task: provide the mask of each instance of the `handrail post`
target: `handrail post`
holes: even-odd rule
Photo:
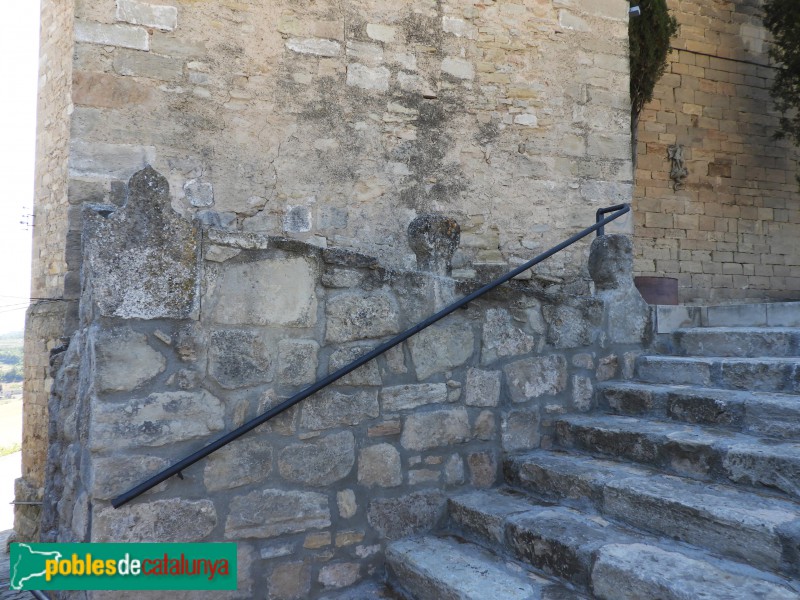
[[[604,208],[599,208],[596,212],[596,219],[595,224],[600,223],[604,215],[610,212],[615,212],[620,210],[624,208],[628,208],[628,212],[630,208],[630,205],[624,203]],[[597,229],[597,237],[601,237],[605,235],[604,228],[605,223],[600,225]]]

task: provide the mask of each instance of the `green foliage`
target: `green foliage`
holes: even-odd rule
[[[776,108],[782,113],[781,122],[782,130],[775,135],[780,138],[787,137],[800,146],[800,2],[796,0],[766,0],[764,4],[764,24],[773,36],[774,41],[770,48],[770,56],[777,65],[777,74],[771,90]]]
[[[644,105],[652,99],[655,86],[663,74],[668,64],[667,58],[670,51],[670,40],[678,32],[678,22],[669,12],[665,0],[640,0],[638,4],[641,10],[641,16],[631,16],[629,23],[630,69],[631,73],[630,86],[632,121],[634,129],[638,121],[638,117]]]

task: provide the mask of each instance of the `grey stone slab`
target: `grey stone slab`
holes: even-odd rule
[[[215,452],[206,459],[203,475],[204,484],[209,491],[216,491],[230,489],[249,484],[264,481],[272,471],[273,455],[272,447],[258,434],[252,433],[245,437],[237,440]]]
[[[708,359],[685,358],[666,356],[642,356],[637,360],[636,375],[642,381],[651,383],[703,385],[707,386],[711,384],[711,373],[712,361]]]
[[[559,354],[555,354],[519,360],[506,365],[503,369],[510,394],[513,402],[524,402],[529,400],[547,396],[554,396],[565,390],[567,386],[567,363],[565,357]]]
[[[710,327],[761,327],[767,325],[767,304],[743,304],[741,305],[713,306],[707,307],[707,320],[706,325]]]
[[[341,425],[356,425],[368,419],[378,417],[380,413],[377,390],[360,390],[350,394],[330,388],[326,388],[303,402],[300,423],[302,427],[309,429],[326,429]]]
[[[785,303],[777,303],[767,304],[766,308],[767,314],[767,325],[771,327],[800,327],[800,302],[787,302]]]
[[[800,355],[800,329],[780,327],[718,327],[714,328],[700,328],[680,330],[675,332],[674,336],[681,354],[692,356],[747,357],[783,357]]]
[[[418,379],[422,381],[430,377],[466,363],[473,355],[475,348],[475,335],[469,322],[461,320],[448,320],[445,324],[432,326],[409,339],[408,345]]]
[[[207,537],[217,525],[217,514],[213,503],[206,499],[194,501],[173,498],[160,500],[130,504],[117,509],[107,506],[95,509],[92,522],[92,541],[121,543],[136,542],[162,542],[167,539],[173,542],[198,542]]]
[[[700,311],[701,307],[696,307],[681,305],[673,306],[659,305],[655,307],[656,313],[656,332],[660,334],[665,334],[672,333],[678,329],[696,326],[700,326],[702,324]]]
[[[509,516],[525,512],[530,512],[535,509],[530,500],[509,490],[493,490],[489,491],[472,491],[452,497],[448,500],[448,513],[452,524],[483,545],[488,545],[499,547],[503,544],[505,537],[505,521]]]
[[[796,600],[800,595],[786,586],[753,576],[738,573],[734,570],[723,569],[709,562],[645,544],[609,544],[599,551],[592,574],[592,586],[595,596],[604,600],[640,600],[644,598],[658,598],[662,600],[687,600],[699,598],[708,598],[732,600],[751,600],[757,598],[768,598],[772,600]]]
[[[289,481],[314,486],[327,486],[346,477],[351,471],[355,463],[355,441],[352,431],[343,431],[306,442],[286,446],[281,452],[278,459],[278,468],[282,477]]]
[[[313,492],[289,491],[265,489],[234,497],[230,502],[230,510],[225,526],[225,539],[251,538],[269,538],[288,533],[295,533],[327,528],[332,524],[327,495]]]
[[[381,406],[384,413],[400,411],[412,409],[429,404],[447,403],[447,386],[443,383],[437,384],[409,384],[382,388],[380,395]]]
[[[523,573],[514,572],[499,558],[475,546],[440,538],[424,537],[394,542],[387,547],[387,566],[393,583],[414,597],[444,600],[485,600],[489,598],[501,598],[505,600],[532,600],[541,598],[542,584],[537,584]]]
[[[95,360],[95,384],[98,392],[131,391],[154,378],[166,369],[166,358],[147,343],[147,337],[128,328],[121,328],[109,328],[98,333],[94,340]]]
[[[326,331],[326,341],[331,342],[344,342],[362,339],[379,338],[399,331],[399,315],[397,303],[394,297],[387,293],[381,292],[369,294],[348,292],[329,298],[326,307],[327,326]]]
[[[405,418],[401,438],[401,443],[404,448],[417,451],[448,446],[464,442],[470,438],[470,427],[468,413],[464,408],[454,408],[412,414]]]
[[[391,498],[375,498],[370,501],[366,511],[369,524],[383,537],[391,539],[398,539],[416,533],[429,532],[444,518],[446,507],[446,497],[439,491],[417,492],[402,496]]]

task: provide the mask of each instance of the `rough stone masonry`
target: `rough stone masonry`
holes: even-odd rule
[[[111,498],[344,364],[474,288],[475,284],[429,273],[388,269],[364,255],[261,234],[232,232],[187,222],[170,208],[168,181],[150,166],[131,177],[124,207],[93,206],[85,210],[80,326],[56,361],[57,371],[51,403],[50,451],[42,528],[44,539],[66,541],[234,541],[239,547],[240,588],[231,597],[251,598],[255,590],[267,590],[270,598],[312,598],[382,572],[385,542],[434,527],[443,516],[447,492],[467,486],[485,489],[495,484],[503,452],[547,446],[553,416],[590,410],[595,383],[628,374],[650,330],[649,310],[631,284],[632,246],[627,236],[597,238],[589,265],[596,294],[584,277],[563,284],[538,276],[512,283],[436,324],[242,438],[118,510],[110,507]],[[442,240],[431,240],[427,253],[442,247]],[[625,313],[627,328],[614,322]]]

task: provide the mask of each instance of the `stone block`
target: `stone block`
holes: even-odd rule
[[[218,330],[211,333],[209,351],[209,374],[223,387],[229,389],[252,386],[273,381],[275,367],[274,346],[262,333],[256,331],[238,330]]]
[[[593,384],[591,378],[581,375],[574,375],[572,378],[572,391],[573,409],[583,412],[588,411],[591,407],[594,391]]]
[[[268,477],[272,469],[273,452],[271,446],[265,442],[263,438],[251,432],[247,437],[241,438],[215,452],[206,459],[203,475],[204,483],[208,491],[217,491],[235,488],[240,486],[263,481]]]
[[[122,21],[136,25],[141,25],[165,31],[173,31],[177,26],[177,20],[178,12],[175,6],[158,5],[142,2],[135,0],[117,0],[117,9],[116,16],[117,20]]]
[[[545,356],[540,356],[516,361],[507,365],[503,369],[511,397],[514,402],[522,402],[543,397],[557,395],[567,388],[567,362],[563,355],[554,354]]]
[[[330,527],[331,523],[327,495],[313,492],[289,491],[265,489],[234,497],[230,502],[230,510],[225,526],[225,539],[256,538],[270,538],[289,533],[298,533]]]
[[[335,296],[328,300],[326,308],[327,325],[326,332],[326,341],[331,342],[344,342],[362,339],[377,338],[398,332],[399,326],[399,317],[397,303],[391,295],[381,292],[369,294],[361,293],[346,293]]]
[[[351,489],[348,489],[337,492],[337,505],[340,516],[345,519],[352,518],[357,513],[358,507],[356,498],[354,493]]]
[[[253,261],[245,263],[227,264],[208,279],[203,301],[204,311],[210,321],[218,324],[235,325],[239,324],[296,327],[310,327],[316,323],[317,302],[316,293],[317,267],[311,260],[303,257],[288,257]]]
[[[498,470],[498,463],[497,458],[493,452],[477,452],[471,453],[467,456],[467,462],[470,474],[470,481],[472,485],[477,488],[489,488],[493,486],[497,478]]]
[[[92,462],[93,472],[92,497],[98,499],[110,499],[139,483],[169,465],[168,461],[159,457],[127,453],[123,455],[108,457],[95,457]],[[152,489],[151,494],[163,491],[168,486],[165,481]]]
[[[408,344],[418,379],[423,380],[465,363],[473,356],[475,344],[475,335],[469,322],[453,319],[442,325],[433,325],[410,338]]]
[[[214,195],[212,183],[196,179],[191,179],[186,182],[183,187],[184,193],[191,206],[199,208],[205,208],[214,205]]]
[[[467,372],[466,384],[465,403],[468,406],[474,406],[493,407],[498,405],[500,397],[501,385],[501,371],[487,371],[474,368],[470,368]]]
[[[470,426],[467,412],[463,407],[454,409],[440,410],[409,415],[405,420],[400,442],[404,448],[419,451],[466,442],[470,437]]]
[[[394,487],[402,484],[403,478],[401,461],[399,452],[395,447],[389,444],[376,444],[362,449],[359,454],[358,475],[358,483],[365,486]]]
[[[193,392],[179,391],[152,394],[146,398],[135,398],[123,403],[93,402],[90,441],[92,450],[112,450],[150,446],[162,446],[196,438],[205,438],[210,434],[224,428],[224,407],[218,399],[206,391]]]
[[[267,586],[267,599],[272,600],[305,600],[310,592],[311,582],[311,563],[303,561],[277,564],[268,579]]]
[[[488,441],[496,439],[497,427],[497,422],[493,411],[486,410],[481,412],[475,421],[474,430],[474,437],[479,440]]]
[[[356,425],[366,420],[379,416],[378,394],[377,390],[361,390],[349,395],[333,389],[327,388],[304,401],[302,411],[300,424],[303,428],[316,430],[330,428],[340,425]]]
[[[289,206],[284,214],[283,221],[283,231],[290,233],[305,233],[311,231],[312,227],[312,217],[310,208],[306,206]]]
[[[174,498],[127,505],[117,509],[109,506],[95,510],[92,522],[92,542],[136,543],[197,542],[204,540],[217,525],[217,515],[213,503],[206,499],[195,501]]]
[[[444,479],[446,484],[451,485],[456,485],[464,482],[464,463],[461,457],[457,454],[453,454],[448,459],[444,466]]]
[[[381,406],[384,413],[394,412],[416,408],[428,404],[444,403],[448,401],[446,384],[441,383],[437,384],[409,384],[383,388],[380,393]]]
[[[538,411],[515,410],[503,413],[502,422],[502,441],[503,449],[508,452],[533,449],[539,446],[540,440],[540,417]]]
[[[368,23],[366,28],[367,35],[374,40],[386,43],[391,43],[395,41],[397,34],[397,29],[396,27],[380,24]]]
[[[442,61],[441,68],[442,72],[459,79],[468,80],[474,80],[475,76],[475,71],[473,63],[464,59],[448,57]]]
[[[76,42],[80,42],[127,48],[137,50],[148,51],[150,38],[146,29],[129,25],[115,24],[107,24],[76,20],[74,28],[74,38]]]
[[[561,304],[562,305],[548,305],[543,308],[544,315],[548,325],[547,341],[556,348],[561,349],[575,348],[592,344],[592,325],[586,318],[583,311],[577,308]]]
[[[341,44],[332,40],[316,38],[307,38],[303,39],[297,38],[291,38],[286,43],[286,47],[291,51],[302,54],[307,54],[324,57],[336,57],[340,55],[342,50]]]
[[[326,588],[340,588],[352,585],[358,581],[360,577],[360,564],[356,562],[349,562],[345,563],[337,563],[325,565],[320,570],[318,581]]]
[[[364,64],[370,66],[376,66],[383,62],[384,55],[382,47],[378,44],[354,41],[349,40],[346,45],[346,52],[348,60],[354,62]]]
[[[535,338],[514,325],[510,313],[504,309],[488,309],[486,313],[482,336],[482,344],[481,363],[486,365],[500,358],[530,353],[535,345]]]
[[[114,71],[122,76],[141,77],[170,82],[183,80],[183,60],[130,50],[120,49],[115,52],[113,64]]]
[[[382,382],[377,363],[374,359],[364,365],[353,371],[338,381],[339,385],[346,385],[359,386],[363,385],[370,386],[379,386]],[[338,348],[331,353],[328,372],[332,373],[350,363],[371,350],[373,346],[365,346],[355,346]]]
[[[441,519],[445,516],[446,498],[442,492],[435,492],[414,493],[397,498],[375,499],[370,502],[367,512],[368,522],[383,538],[396,539],[420,532],[432,530]]]
[[[278,342],[278,378],[284,385],[297,386],[311,384],[316,380],[317,374],[319,344],[313,340],[293,340],[285,339]]]
[[[156,152],[154,147],[123,144],[114,144],[73,140],[70,144],[70,148],[68,164],[70,176],[76,178],[127,179],[151,163],[155,162]]]
[[[284,448],[279,455],[278,466],[281,476],[288,481],[314,486],[327,486],[346,477],[351,471],[355,462],[355,442],[353,434],[348,430],[338,433],[322,437],[306,443],[293,444]]]
[[[348,64],[346,81],[347,85],[357,87],[366,90],[387,91],[389,87],[390,71],[385,67],[370,67],[357,63]]]
[[[147,103],[151,96],[151,89],[138,82],[111,74],[78,71],[73,73],[72,100],[74,104],[98,108],[105,108],[118,109]],[[71,184],[70,199],[73,202],[72,186]],[[103,197],[94,200],[102,203]],[[139,163],[140,167],[145,165]]]
[[[111,328],[98,333],[94,341],[95,359],[95,386],[98,393],[108,392],[131,391],[151,380],[166,369],[166,358],[148,344],[147,337],[128,328]]]

